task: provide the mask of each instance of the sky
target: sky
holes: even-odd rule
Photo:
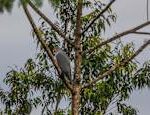
[[[35,56],[36,50],[36,44],[32,37],[32,34],[31,29],[29,23],[24,14],[22,9],[18,8],[18,4],[15,4],[15,6],[11,14],[5,12],[2,16],[0,13],[0,77],[0,86],[4,88],[6,88],[6,87],[2,82],[3,78],[4,78],[6,73],[10,70],[10,67],[14,67],[16,64],[19,68],[20,67],[25,63],[27,59]],[[117,16],[117,22],[113,24],[111,28],[106,32],[108,37],[112,36],[114,33],[121,32],[129,28],[131,28],[140,24],[146,21],[146,0],[117,0],[113,5],[113,10],[116,12]],[[150,90],[148,89],[144,89],[139,91],[134,91],[131,97],[127,102],[134,106],[132,107],[138,108],[139,112],[138,115],[149,115],[150,111],[149,109],[150,105]],[[142,36],[130,35],[124,37],[124,41],[127,42],[133,41],[136,45],[136,49],[137,48],[142,44],[145,39],[150,39],[150,36]],[[149,47],[145,49],[145,51],[140,54],[137,58],[142,63],[146,60],[150,59],[150,55],[149,51],[150,49],[150,45]],[[51,9],[45,2],[43,9],[42,9],[46,15],[48,15],[50,19],[54,20],[53,15],[52,11],[51,13]],[[40,115],[37,109],[32,114]],[[148,27],[142,30],[149,31],[150,27]],[[35,18],[36,19],[37,19],[35,14],[33,14]]]

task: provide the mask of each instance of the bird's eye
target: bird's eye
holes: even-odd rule
[[[56,52],[55,48],[54,50],[53,48],[53,54],[57,53]]]

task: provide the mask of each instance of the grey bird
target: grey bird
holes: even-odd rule
[[[66,53],[63,51],[58,47],[54,48],[55,55],[59,68],[60,66],[61,72],[61,77],[66,77],[69,81],[73,80],[71,78],[71,71],[70,60]]]

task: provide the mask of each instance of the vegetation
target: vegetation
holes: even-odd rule
[[[50,4],[52,5],[58,21],[58,24],[54,23],[46,16],[42,13],[38,7],[42,5],[42,0],[19,0],[20,3],[29,21],[33,30],[33,36],[37,41],[37,45],[39,48],[39,52],[36,59],[28,59],[24,66],[20,69],[14,68],[7,73],[4,83],[9,86],[10,90],[6,92],[4,89],[0,89],[0,99],[4,106],[4,110],[0,109],[2,114],[15,115],[19,115],[30,114],[33,108],[43,107],[41,113],[46,115],[53,114],[59,115],[68,114],[77,115],[81,114],[98,115],[108,114],[112,115],[116,113],[112,110],[116,109],[117,112],[126,115],[136,115],[137,111],[131,106],[126,104],[125,102],[130,96],[134,89],[141,89],[146,87],[150,87],[150,61],[146,61],[142,68],[138,66],[138,62],[134,58],[138,55],[150,44],[150,40],[147,41],[136,50],[134,48],[134,43],[123,44],[121,40],[123,36],[133,33],[136,34],[147,34],[149,33],[138,31],[142,28],[150,24],[150,20],[133,28],[117,34],[108,39],[104,38],[102,35],[109,26],[116,21],[116,16],[111,7],[116,0],[112,0],[108,3],[104,1],[78,0],[49,0]],[[54,58],[53,49],[56,45],[60,46],[69,56],[72,64],[72,71],[73,82],[72,84],[60,76],[61,72]],[[11,11],[14,0],[0,0],[0,11],[4,13],[5,9]],[[28,7],[30,7],[38,14],[42,21],[40,26],[37,27],[29,10]],[[66,103],[66,107],[61,106],[62,101]],[[84,13],[85,9],[90,11],[88,13]]]

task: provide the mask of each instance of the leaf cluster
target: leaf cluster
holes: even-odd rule
[[[5,105],[4,109],[4,113],[7,114],[12,114],[16,115],[21,114],[30,114],[32,108],[37,108],[38,106],[42,106],[42,114],[47,113],[51,113],[55,112],[55,109],[51,108],[50,110],[50,106],[54,108],[57,102],[59,104],[61,100],[67,98],[68,95],[69,97],[69,94],[64,85],[61,81],[53,78],[47,71],[48,71],[46,67],[47,66],[41,66],[42,63],[36,63],[31,59],[29,59],[26,63],[24,67],[24,68],[18,70],[16,67],[16,69],[12,69],[11,71],[7,73],[5,80],[4,78],[4,83],[9,86],[10,90],[8,91],[0,90],[0,96],[1,102]]]
[[[83,114],[88,114],[92,115],[99,114],[113,114],[114,109],[118,111],[118,113],[122,113],[124,115],[130,115],[137,114],[137,110],[136,110],[130,106],[129,106],[123,102],[129,99],[131,93],[136,89],[140,89],[145,87],[149,87],[149,79],[150,81],[149,73],[150,69],[149,68],[149,63],[147,63],[140,69],[138,69],[138,65],[137,61],[134,60],[124,66],[121,66],[117,69],[111,74],[107,76],[103,79],[99,81],[96,85],[89,88],[85,89],[81,92],[82,97],[81,98],[81,105],[80,112]],[[90,83],[92,80],[97,78],[98,76],[106,71],[115,64],[119,64],[124,59],[129,57],[134,54],[134,45],[131,43],[125,45],[121,43],[121,41],[114,46],[116,47],[112,47],[108,45],[100,49],[95,51],[90,57],[86,55],[84,57],[83,55],[82,70],[83,77],[82,82],[82,84]],[[85,42],[84,48],[86,49],[87,47],[92,48],[97,43],[102,41],[97,38],[93,38]],[[110,109],[113,108],[113,110]]]

